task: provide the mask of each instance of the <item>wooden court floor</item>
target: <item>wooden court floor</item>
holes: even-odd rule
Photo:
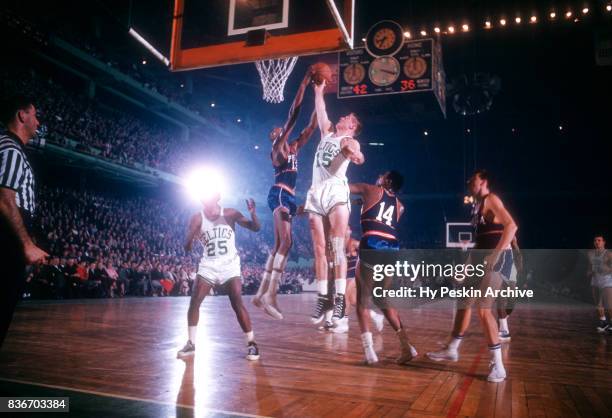
[[[11,393],[35,396],[39,389],[74,395],[71,410],[77,411],[84,394],[96,398],[98,403],[124,401],[116,416],[232,416],[313,417],[612,417],[612,338],[595,333],[592,308],[586,305],[520,304],[510,320],[513,341],[502,348],[509,378],[501,384],[486,383],[489,357],[479,324],[474,319],[457,363],[433,363],[422,354],[437,349],[446,338],[453,312],[448,307],[434,306],[402,311],[403,320],[420,355],[410,366],[397,366],[392,361],[399,352],[397,341],[389,327],[374,337],[381,363],[374,367],[364,367],[357,323],[352,315],[349,335],[322,333],[307,322],[314,300],[314,294],[280,296],[286,319],[276,322],[250,304],[250,298],[246,298],[262,357],[258,362],[247,362],[242,334],[226,297],[210,297],[202,304],[196,358],[187,362],[176,359],[176,352],[185,342],[188,298],[146,298],[23,303],[19,307],[7,339],[0,352],[0,385]],[[148,405],[149,409],[134,409],[137,405]]]

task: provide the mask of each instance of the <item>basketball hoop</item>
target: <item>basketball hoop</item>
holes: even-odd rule
[[[460,248],[465,252],[466,251],[471,247],[471,241],[469,240],[460,240],[459,243]]]
[[[272,59],[270,60],[256,61],[255,65],[260,76],[263,89],[263,99],[270,103],[281,103],[284,99],[283,93],[285,84],[294,67],[298,57],[291,57],[289,58]]]

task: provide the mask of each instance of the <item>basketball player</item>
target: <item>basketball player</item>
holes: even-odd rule
[[[403,176],[398,172],[393,170],[380,175],[374,185],[362,183],[350,184],[350,192],[361,196],[363,203],[361,214],[362,237],[359,245],[360,250],[399,251],[398,230],[398,222],[404,211],[403,206],[396,195],[403,185]],[[378,358],[374,350],[372,336],[369,325],[370,316],[368,307],[372,294],[374,282],[372,276],[373,271],[369,263],[360,258],[357,267],[357,295],[356,306],[366,364],[373,364],[378,362]],[[407,333],[403,326],[397,310],[385,303],[379,303],[379,306],[390,325],[394,330],[399,339],[401,351],[400,357],[395,361],[399,364],[406,364],[417,356],[417,351],[409,342]],[[391,279],[382,282],[383,286],[388,286]]]
[[[300,86],[290,109],[288,118],[283,128],[277,127],[270,132],[270,139],[272,143],[271,159],[275,174],[275,183],[270,189],[268,196],[268,204],[273,213],[274,233],[275,245],[267,260],[259,289],[252,301],[255,306],[262,307],[271,316],[276,319],[283,319],[283,316],[277,304],[276,297],[280,282],[287,263],[287,255],[292,244],[291,233],[291,221],[296,214],[295,189],[298,167],[297,153],[307,142],[316,127],[317,120],[314,112],[308,125],[295,140],[288,144],[288,138],[296,123],[302,104],[304,93],[312,77],[312,71],[309,69]]]
[[[336,326],[330,329],[333,333],[346,333],[349,329],[349,317],[351,306],[357,306],[357,293],[355,281],[359,247],[360,242],[352,237],[352,231],[349,225],[347,229],[346,238],[347,275],[346,302],[346,313],[344,318],[337,322]],[[376,329],[381,332],[384,325],[384,315],[378,313],[369,308],[368,312],[370,317],[375,324]]]
[[[344,243],[350,208],[348,183],[346,173],[349,163],[363,164],[364,160],[359,143],[353,138],[361,131],[361,123],[353,113],[340,118],[334,127],[327,115],[324,96],[326,81],[322,80],[320,84],[313,83],[315,94],[315,110],[321,135],[314,160],[312,183],[306,198],[305,209],[309,214],[309,222],[313,243],[315,259],[315,271],[319,296],[311,321],[316,324],[322,321],[325,313],[329,308],[327,275],[328,261],[326,255],[326,238],[330,240],[334,266],[335,290],[333,321],[336,322],[345,316],[346,274],[347,270]],[[329,221],[329,233],[327,238],[324,230],[324,217]]]
[[[590,264],[589,275],[591,278],[591,285],[594,301],[597,307],[597,311],[599,318],[599,322],[597,326],[597,331],[601,333],[612,331],[612,254],[605,247],[606,241],[602,235],[598,235],[594,237],[594,249],[589,251],[588,257]],[[606,309],[608,317],[606,321]]]
[[[514,298],[504,298],[500,297],[497,301],[497,306],[499,330],[499,337],[501,342],[509,342],[511,339],[508,322],[508,319],[514,308],[515,302]],[[513,254],[514,263],[513,263],[510,275],[507,280],[503,276],[503,288],[514,289],[517,285],[517,276],[523,270],[522,257],[516,236],[515,236],[511,243]]]
[[[235,244],[235,224],[255,232],[259,231],[260,223],[256,214],[254,199],[246,200],[247,208],[251,216],[251,221],[235,209],[225,208],[219,205],[220,194],[216,192],[203,200],[203,210],[193,215],[190,222],[185,248],[185,252],[190,252],[195,239],[200,239],[204,247],[204,252],[199,263],[188,312],[188,340],[186,344],[177,354],[177,358],[186,358],[195,354],[195,346],[197,325],[199,320],[199,307],[214,286],[224,286],[227,290],[232,307],[236,314],[237,319],[245,335],[247,346],[247,360],[255,360],[259,359],[259,351],[255,341],[250,319],[248,312],[243,304],[241,293],[242,286],[240,260]]]
[[[475,229],[475,249],[487,251],[471,252],[468,262],[474,265],[482,263],[486,268],[486,274],[478,284],[463,283],[467,287],[479,288],[484,293],[487,287],[496,290],[500,288],[503,280],[509,278],[513,264],[511,243],[518,228],[510,214],[499,197],[495,194],[490,192],[488,173],[484,170],[477,170],[468,181],[470,194],[474,199],[472,223]],[[472,299],[465,300],[458,308],[455,317],[453,329],[449,343],[442,351],[426,353],[429,358],[436,361],[448,360],[458,361],[458,349],[470,322],[472,305],[477,302],[478,311],[491,356],[491,370],[486,380],[493,382],[500,382],[506,379],[506,371],[502,361],[501,346],[497,322],[493,316],[492,307],[494,301],[489,298],[480,298],[479,302]]]

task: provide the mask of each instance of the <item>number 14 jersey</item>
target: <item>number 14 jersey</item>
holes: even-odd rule
[[[399,202],[395,194],[389,192],[381,187],[381,197],[371,206],[362,208],[360,220],[361,220],[362,236],[378,236],[387,239],[394,240],[398,240],[397,233],[397,229],[399,218]]]

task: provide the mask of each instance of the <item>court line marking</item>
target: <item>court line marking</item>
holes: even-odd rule
[[[169,406],[177,406],[190,409],[195,409],[195,406],[170,402],[160,401],[151,399],[147,399],[124,395],[115,394],[85,389],[78,389],[60,385],[55,385],[35,382],[24,380],[0,377],[0,381],[50,388],[55,389],[67,390],[75,392],[90,394],[99,396],[150,403]],[[258,418],[273,418],[263,415],[258,415],[218,409],[203,407],[201,408],[207,412],[218,413],[245,417]]]
[[[485,351],[486,347],[482,347],[474,359],[468,370],[464,379],[461,383],[457,397],[454,401],[449,410],[447,414],[447,418],[456,418],[458,415],[465,400],[468,390],[472,383],[474,379],[474,374],[479,363]]]

